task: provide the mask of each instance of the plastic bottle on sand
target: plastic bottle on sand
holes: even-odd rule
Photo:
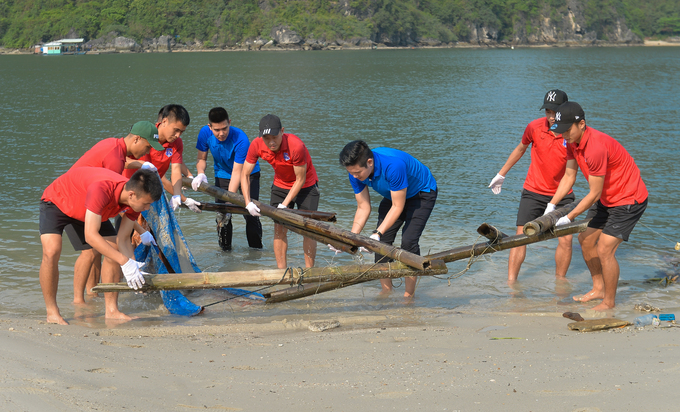
[[[642,327],[653,324],[656,319],[656,323],[658,326],[658,316],[654,314],[646,314],[648,315],[641,316],[634,319],[634,323],[635,327]]]

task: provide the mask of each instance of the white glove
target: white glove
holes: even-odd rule
[[[329,244],[328,246],[331,251],[334,252],[335,252],[336,255],[343,252],[342,250],[337,249],[331,245]]]
[[[380,235],[376,234],[378,233],[374,233],[369,236],[372,240],[380,241]],[[360,252],[367,253],[374,253],[364,247],[360,247],[359,250]]]
[[[181,197],[180,195],[174,195],[171,200],[173,211],[176,211],[181,205],[182,204]]]
[[[191,186],[194,191],[198,191],[199,186],[203,183],[209,184],[208,183],[207,177],[204,173],[200,173],[195,177],[194,177],[192,181]]]
[[[555,210],[556,209],[556,205],[552,204],[553,203],[548,203],[543,215],[545,215]]]
[[[505,179],[505,177],[499,174],[497,174],[492,180],[489,186],[487,186],[493,190],[491,191],[495,194],[499,194],[501,192],[501,188]]]
[[[152,234],[148,231],[146,231],[140,235],[141,240],[143,244],[147,246],[152,245],[157,246],[157,244]]]
[[[131,289],[137,290],[141,288],[146,283],[142,274],[139,269],[139,268],[145,264],[142,262],[137,262],[133,259],[129,259],[125,264],[121,266],[124,275],[128,285]]]
[[[186,198],[184,202],[185,205],[192,211],[196,213],[200,213],[202,212],[200,208],[198,207],[202,204],[190,198]]]
[[[147,169],[153,171],[157,171],[157,170],[156,166],[149,162],[144,162],[140,169]]]
[[[253,216],[257,217],[261,216],[259,212],[260,212],[260,210],[252,201],[246,205],[246,208],[252,217]]]
[[[281,203],[280,202],[277,206],[278,209],[287,209],[287,206],[286,206]]]
[[[564,225],[571,223],[571,220],[567,217],[569,216],[563,216],[556,222],[555,226],[559,226]]]

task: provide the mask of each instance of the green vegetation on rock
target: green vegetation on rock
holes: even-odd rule
[[[171,35],[180,41],[198,42],[208,47],[234,46],[248,39],[260,38],[268,40],[274,27],[285,26],[296,32],[301,38],[330,42],[338,40],[366,39],[391,45],[408,45],[417,42],[446,43],[454,41],[467,41],[479,29],[492,34],[492,41],[516,41],[537,32],[537,26],[546,18],[555,25],[561,25],[565,17],[577,9],[585,17],[583,30],[595,33],[595,39],[607,39],[622,20],[639,37],[663,37],[680,35],[680,0],[649,0],[644,2],[629,0],[454,0],[135,0],[3,0],[0,4],[0,45],[5,47],[24,48],[72,35],[94,39],[113,31],[139,42],[164,35]]]

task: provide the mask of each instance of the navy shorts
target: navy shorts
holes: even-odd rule
[[[635,202],[635,204],[610,207],[606,207],[599,201],[594,204],[588,211],[587,218],[592,218],[588,225],[589,228],[602,229],[602,233],[627,241],[630,234],[646,209],[649,200],[646,199],[642,204]]]
[[[552,196],[543,195],[524,189],[522,192],[519,208],[517,216],[516,226],[523,226],[527,223],[543,215],[548,204],[552,198]],[[556,206],[556,208],[563,207],[575,201],[575,196],[573,192],[571,194],[567,194]]]
[[[314,185],[300,190],[298,194],[288,206],[290,208],[294,208],[295,204],[301,210],[306,210],[317,211],[319,202],[320,194],[317,183]],[[289,189],[285,189],[272,185],[270,200],[270,206],[277,207],[282,202],[284,201],[290,190]]]
[[[66,215],[55,205],[51,202],[46,202],[41,200],[40,206],[39,229],[40,234],[55,234],[62,235],[65,228],[68,236],[75,250],[79,251],[86,250],[93,248],[85,242],[84,226],[84,222],[77,220]],[[110,221],[107,220],[101,223],[99,234],[104,237],[116,236],[116,231]]]

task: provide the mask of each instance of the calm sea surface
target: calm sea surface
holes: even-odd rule
[[[407,151],[431,168],[439,184],[438,202],[420,243],[423,254],[478,242],[476,228],[485,221],[513,234],[519,197],[530,159],[528,153],[511,171],[500,195],[494,195],[487,187],[521,137],[527,123],[543,114],[538,110],[547,89],[560,88],[584,107],[589,125],[618,139],[635,159],[650,192],[649,207],[627,243],[616,253],[622,266],[616,315],[632,320],[634,303],[647,302],[671,312],[680,310],[680,284],[664,287],[644,280],[678,272],[675,246],[678,236],[678,169],[680,130],[680,48],[646,48],[610,48],[467,50],[450,49],[305,52],[245,52],[50,56],[0,56],[0,137],[3,149],[0,206],[0,315],[43,319],[46,313],[38,280],[41,250],[38,231],[39,199],[44,188],[73,164],[86,150],[105,137],[123,137],[136,120],[154,120],[160,106],[176,102],[188,108],[192,121],[184,136],[185,162],[195,172],[197,134],[212,107],[225,106],[235,125],[254,138],[260,117],[268,113],[279,114],[286,130],[300,136],[309,149],[321,182],[321,210],[338,212],[340,227],[350,228],[356,204],[346,174],[336,161],[339,151],[349,141],[362,138],[372,147],[387,146]],[[554,240],[530,246],[517,286],[506,285],[508,251],[481,258],[462,276],[453,280],[422,278],[414,304],[403,306],[400,289],[391,298],[378,299],[379,285],[374,282],[294,302],[268,306],[234,301],[210,307],[205,315],[190,319],[164,315],[158,295],[121,294],[121,310],[144,318],[135,324],[265,322],[292,316],[313,318],[389,310],[397,322],[407,323],[458,312],[547,312],[582,311],[594,305],[574,305],[570,295],[588,291],[592,283],[576,241],[567,283],[554,279]],[[272,249],[273,222],[264,218],[265,251],[248,249],[241,217],[235,217],[234,251],[226,253],[218,249],[213,213],[195,214],[183,209],[178,218],[191,249],[203,271],[247,270],[276,267]],[[103,327],[103,297],[79,309],[71,303],[73,267],[77,254],[64,240],[58,301],[64,316],[71,322]],[[317,266],[354,263],[349,255],[336,256],[319,246]],[[301,237],[290,234],[289,265],[303,266]],[[221,291],[191,292],[193,302],[205,304],[224,298]],[[262,200],[268,201],[273,172],[267,164],[263,165]],[[587,194],[587,184],[580,172],[575,190],[578,198]],[[450,275],[463,270],[468,262],[449,263]],[[194,193],[194,199],[210,201],[203,193]],[[367,226],[375,226],[375,211]],[[209,181],[214,176],[209,160]],[[373,195],[375,207],[380,197]]]

